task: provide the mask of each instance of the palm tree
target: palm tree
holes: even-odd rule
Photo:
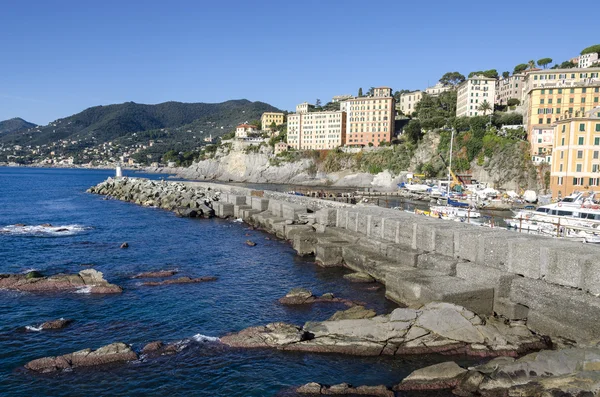
[[[492,110],[492,108],[490,104],[487,100],[485,100],[479,105],[478,110],[482,111],[486,116],[487,112]]]
[[[536,64],[537,63],[533,60],[530,60],[528,63],[528,67],[530,70],[534,68],[535,68]]]

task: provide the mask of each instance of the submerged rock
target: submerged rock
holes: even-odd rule
[[[284,350],[343,353],[357,355],[392,355],[437,353],[446,354],[462,354],[481,357],[512,356],[547,347],[547,340],[529,331],[523,324],[506,324],[501,320],[491,319],[484,323],[480,317],[462,307],[446,303],[431,303],[418,310],[403,308],[396,309],[391,314],[353,319],[330,320],[319,322],[308,322],[302,327],[280,323],[270,324],[264,327],[255,327],[233,334],[226,335],[221,339],[224,344],[240,347],[271,347]]]
[[[342,303],[348,306],[353,306],[359,303],[349,300],[335,297],[332,293],[326,293],[319,297],[314,295],[311,291],[304,288],[293,288],[283,297],[279,299],[279,303],[286,305],[297,305],[319,303],[325,302],[328,303]]]
[[[178,271],[174,270],[158,270],[160,271],[155,271],[139,273],[131,278],[137,279],[140,278],[163,278],[170,277],[178,273]]]
[[[245,244],[246,242],[246,246],[247,245],[251,247],[253,247],[257,245],[256,243],[250,240],[246,240]]]
[[[25,275],[19,274],[0,274],[0,289],[4,289],[35,292],[71,292],[84,288],[90,293],[105,294],[118,293],[122,293],[122,288],[116,285],[108,283],[103,277],[104,274],[94,269],[85,269],[76,274],[59,274],[46,277],[36,272],[31,272]]]
[[[141,285],[148,286],[156,286],[176,284],[183,284],[196,283],[212,281],[216,281],[218,278],[210,276],[195,278],[191,278],[186,276],[187,277],[182,277],[175,279],[166,280],[158,282],[145,282]]]
[[[73,321],[72,319],[66,319],[62,318],[60,319],[48,321],[43,323],[40,327],[43,330],[57,329],[61,329],[66,327],[70,325]]]
[[[383,385],[373,386],[361,386],[355,387],[347,383],[343,383],[329,386],[323,385],[315,382],[311,382],[297,388],[296,391],[298,394],[321,395],[361,395],[366,396],[389,397],[394,397],[394,392]]]
[[[25,365],[25,368],[32,371],[44,373],[73,368],[95,366],[113,363],[122,363],[138,359],[137,354],[128,345],[118,342],[107,345],[96,350],[86,349],[55,357],[45,357],[31,361]]]
[[[130,247],[128,246],[130,245],[126,242],[125,242],[121,244],[120,248],[123,249]]]
[[[175,354],[179,351],[178,347],[174,344],[169,344],[165,345],[160,341],[155,341],[149,343],[145,345],[140,353],[152,356],[165,355]]]
[[[366,273],[362,273],[358,272],[356,273],[352,273],[344,275],[343,278],[347,280],[348,281],[355,283],[373,283],[376,281],[373,277]]]

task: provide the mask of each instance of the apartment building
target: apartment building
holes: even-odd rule
[[[334,103],[342,102],[352,98],[353,96],[349,94],[345,94],[347,95],[341,95],[333,96],[332,101]]]
[[[343,145],[346,139],[346,124],[347,116],[345,112],[339,111],[326,111],[322,112],[309,112],[292,114],[288,115],[288,127],[287,142],[289,146],[297,150],[327,150],[334,149]]]
[[[446,91],[452,90],[454,88],[450,85],[445,85],[439,82],[433,86],[429,87],[425,89],[425,93],[432,96],[437,96]]]
[[[525,108],[524,121],[531,146],[531,156],[546,155],[552,150],[552,146],[547,143],[539,144],[538,139],[539,132],[552,126],[564,113],[585,112],[599,105],[600,91],[600,81],[599,76],[600,68],[590,68],[586,69],[561,69],[538,71],[527,73],[523,97]]]
[[[588,111],[582,112],[568,113],[559,117],[554,126],[554,139],[553,158],[551,170],[551,189],[553,198],[567,196],[575,191],[600,190],[600,107],[596,107]]]
[[[456,116],[461,117],[465,116],[468,117],[484,115],[484,113],[479,109],[482,103],[487,101],[493,110],[493,107],[496,96],[495,92],[496,88],[496,79],[486,77],[481,75],[477,75],[467,79],[457,87],[457,105]]]
[[[420,102],[423,96],[423,91],[415,91],[413,92],[401,94],[399,104],[399,108],[402,113],[406,115],[412,114],[415,110],[416,105]]]
[[[267,131],[274,122],[276,126],[281,125],[284,123],[284,113],[272,112],[266,112],[262,114],[261,119],[261,128],[263,131]]]
[[[379,146],[381,142],[390,142],[394,131],[395,115],[395,101],[392,95],[392,89],[388,87],[380,87],[374,89],[372,96],[364,97],[355,97],[345,102],[345,107],[348,112],[347,131],[345,143],[348,146],[366,146],[368,145]]]
[[[245,124],[241,124],[236,127],[235,137],[239,139],[243,139],[248,138],[250,134],[251,135],[257,133],[258,129],[253,125]]]
[[[524,86],[525,74],[515,74],[507,78],[503,78],[496,81],[496,89],[495,104],[502,105],[507,105],[509,99],[518,99],[521,103],[522,101]]]
[[[587,53],[589,54],[580,55],[578,61],[578,68],[587,68],[591,67],[594,63],[598,61],[599,57],[598,53]]]
[[[304,102],[296,106],[296,113],[299,114],[307,113],[312,110],[314,109],[314,105],[312,105],[307,102]]]

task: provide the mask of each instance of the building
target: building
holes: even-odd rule
[[[307,113],[313,110],[314,109],[314,105],[312,105],[307,102],[304,102],[296,106],[296,113],[298,114],[302,114]]]
[[[247,138],[251,135],[257,133],[258,129],[255,126],[247,124],[241,124],[236,127],[235,137],[239,139],[243,139]]]
[[[528,137],[532,147],[536,148],[531,150],[532,161],[535,165],[544,162],[551,164],[552,160],[552,153],[554,142],[554,128],[551,126],[540,126],[533,128],[531,133]]]
[[[538,144],[538,137],[541,131],[551,128],[556,121],[566,113],[572,114],[577,111],[581,113],[588,111],[599,105],[600,91],[600,81],[599,76],[600,68],[589,68],[587,69],[562,69],[528,72],[525,82],[523,101],[525,109],[524,122],[531,147],[531,156],[547,155],[552,146],[546,143]]]
[[[487,77],[480,75],[470,77],[457,86],[457,104],[456,117],[465,117],[479,116],[491,113],[493,110],[494,103],[496,96],[495,92],[496,88],[496,79]],[[480,110],[480,105],[485,102],[489,103],[491,110],[486,112]]]
[[[496,83],[496,89],[495,104],[502,105],[507,105],[510,99],[517,99],[521,104],[522,100],[524,87],[525,74],[514,74],[506,78],[499,79]]]
[[[553,197],[564,197],[576,191],[600,190],[600,107],[596,107],[586,112],[568,113],[559,117],[554,126],[554,139],[553,158],[551,170],[551,188]]]
[[[591,67],[594,63],[598,62],[599,57],[598,53],[590,53],[579,56],[578,63],[578,68],[587,68]]]
[[[271,126],[273,122],[277,126],[282,125],[284,122],[284,113],[270,112],[266,112],[262,114],[261,119],[261,128],[263,131],[267,131]]]
[[[277,155],[288,150],[288,144],[284,142],[277,142],[274,146],[274,154]]]
[[[392,95],[392,89],[388,87],[374,88],[372,96],[362,97],[355,97],[347,101],[346,109],[348,109],[348,116],[346,139],[345,144],[348,146],[366,146],[368,145],[379,146],[381,142],[391,142],[394,130],[395,116],[395,101]]]
[[[288,115],[288,125],[287,142],[290,147],[299,150],[323,150],[334,149],[343,145],[346,139],[346,124],[347,116],[345,112],[339,111],[325,111],[323,112],[298,113]]]
[[[400,99],[399,108],[402,113],[406,115],[412,114],[415,110],[416,105],[420,102],[423,96],[423,91],[415,91],[413,92],[401,94]]]
[[[437,96],[446,91],[452,90],[453,86],[449,85],[445,85],[440,82],[438,82],[438,83],[431,87],[426,88],[425,93],[432,96]]]
[[[342,102],[352,98],[354,96],[347,94],[349,95],[341,95],[335,96],[332,98],[332,102],[335,103]]]

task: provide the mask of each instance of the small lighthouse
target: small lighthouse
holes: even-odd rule
[[[122,169],[119,163],[118,163],[116,167],[116,178],[121,178],[123,176],[122,173]]]

